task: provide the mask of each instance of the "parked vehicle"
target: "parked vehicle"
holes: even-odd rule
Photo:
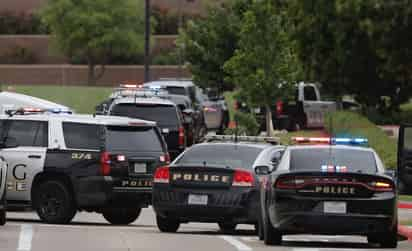
[[[34,208],[42,221],[53,224],[68,224],[79,210],[102,213],[105,219],[114,224],[128,224],[135,221],[140,214],[141,208],[149,206],[151,202],[153,173],[157,167],[165,165],[169,160],[166,145],[155,123],[148,121],[122,117],[104,116],[51,114],[40,109],[22,109],[15,111],[11,111],[0,117],[1,142],[7,146],[15,146],[15,148],[1,149],[0,154],[8,162],[9,170],[7,177],[7,199],[9,207],[18,208]]]
[[[210,97],[204,93],[202,89],[198,88],[197,94],[197,98],[201,104],[204,112],[205,120],[206,125],[208,130],[216,130],[221,133],[228,127],[229,119],[229,114],[227,105],[225,101],[224,97],[216,96]]]
[[[272,111],[272,115],[274,128],[279,129],[298,130],[302,128],[322,128],[324,125],[324,119],[326,114],[337,110],[337,106],[336,102],[328,101],[322,101],[319,90],[315,84],[304,83],[302,82],[297,84],[294,99],[290,100],[287,98],[273,102]],[[262,129],[265,129],[266,123],[266,112],[265,107],[249,108],[245,102],[239,100],[236,105],[239,110],[248,112],[250,111],[254,113]]]
[[[397,165],[398,183],[399,189],[402,193],[411,194],[412,196],[412,125],[408,124],[401,125],[399,130],[398,149],[398,161]]]

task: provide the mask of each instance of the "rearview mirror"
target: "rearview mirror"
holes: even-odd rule
[[[9,137],[5,138],[5,141],[1,142],[0,145],[1,148],[15,148],[19,146],[17,140],[13,137]]]
[[[267,166],[256,166],[255,169],[255,173],[258,175],[268,175],[270,172],[270,168]]]

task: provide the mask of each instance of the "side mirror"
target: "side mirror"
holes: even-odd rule
[[[8,137],[0,144],[2,148],[15,148],[19,146],[17,140],[13,137]]]
[[[258,175],[268,175],[270,172],[270,168],[267,166],[256,166],[255,169],[255,173]]]
[[[182,111],[183,114],[189,116],[191,116],[194,112],[194,110],[192,109],[186,109]]]

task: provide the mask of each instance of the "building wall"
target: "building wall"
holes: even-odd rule
[[[0,84],[19,85],[17,84],[30,85],[61,84],[62,85],[85,85],[87,82],[87,74],[88,70],[87,66],[81,65],[0,65]],[[131,66],[107,66],[105,74],[98,82],[99,85],[115,86],[124,81],[130,81],[138,83],[144,83],[144,67],[135,65]],[[151,79],[156,80],[160,78],[173,78],[179,76],[183,78],[187,78],[191,76],[187,69],[176,66],[151,66]]]

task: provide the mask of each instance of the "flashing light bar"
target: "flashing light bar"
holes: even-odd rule
[[[271,137],[251,136],[245,136],[225,135],[206,135],[205,138],[206,142],[215,141],[229,141],[236,142],[234,141],[243,142],[252,142],[261,143],[280,144],[280,138],[276,137]]]
[[[293,137],[292,140],[297,143],[300,144],[322,144],[343,145],[366,145],[368,144],[368,140],[369,139],[357,137],[359,138],[338,138],[318,137]]]
[[[44,109],[40,108],[25,107],[23,108],[8,110],[7,109],[6,114],[13,115],[21,115],[30,114],[43,113],[62,114],[70,114],[74,113],[70,110],[69,109],[57,108]]]
[[[139,89],[143,87],[143,85],[131,84],[120,84],[120,88],[135,89]]]

